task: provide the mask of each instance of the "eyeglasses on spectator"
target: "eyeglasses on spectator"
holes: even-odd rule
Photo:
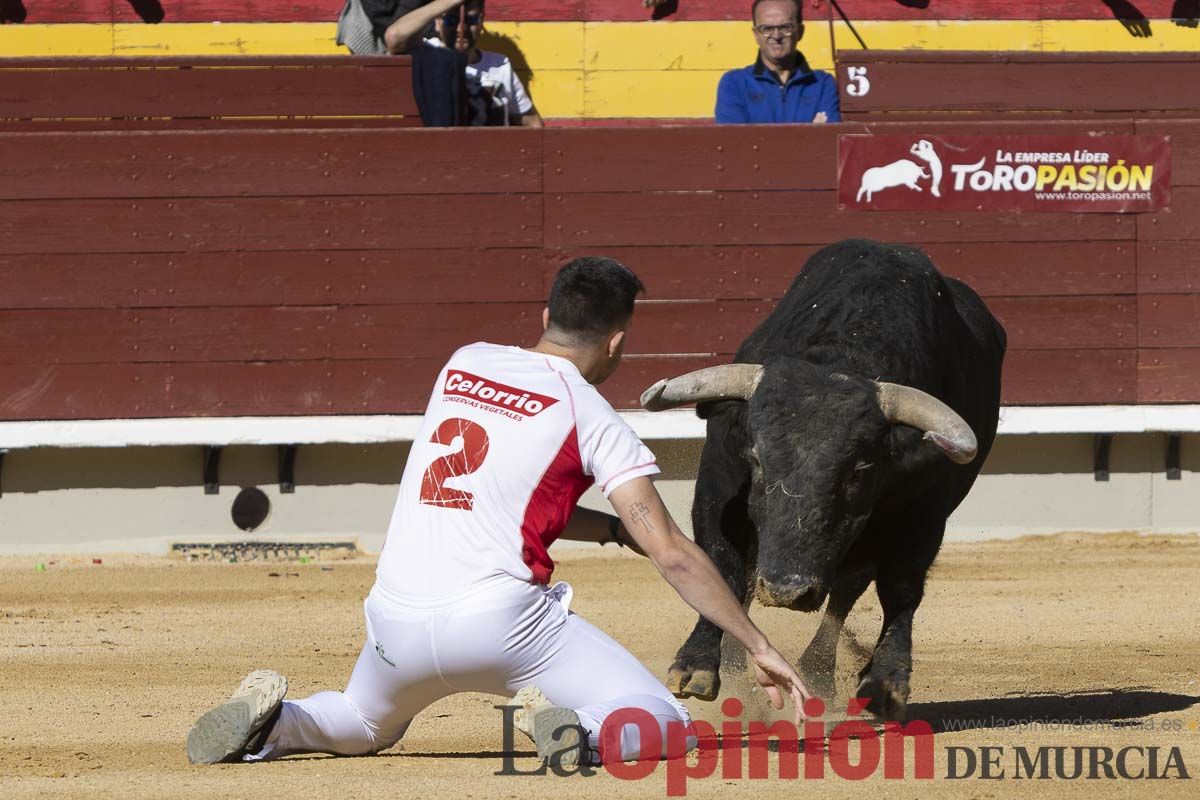
[[[796,33],[798,25],[793,22],[788,24],[772,25],[757,25],[753,26],[756,31],[765,36],[777,35],[782,36],[792,35]]]

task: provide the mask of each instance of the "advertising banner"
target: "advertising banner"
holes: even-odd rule
[[[1139,135],[1017,135],[995,136],[951,135],[854,135],[839,136],[838,163],[839,207],[856,210],[1145,212],[1164,208],[1169,202],[1170,172],[1170,145],[1168,137]]]

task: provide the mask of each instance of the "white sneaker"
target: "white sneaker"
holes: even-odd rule
[[[187,740],[187,755],[193,764],[209,764],[230,761],[240,761],[243,755],[261,749],[278,716],[287,688],[287,679],[273,670],[255,670],[246,676],[230,699],[201,716],[189,732]]]
[[[581,723],[575,710],[554,706],[536,686],[529,686],[518,691],[509,705],[520,706],[513,716],[514,726],[532,741],[539,757],[545,762],[553,761],[565,768],[578,766],[580,752],[584,743],[580,735]]]

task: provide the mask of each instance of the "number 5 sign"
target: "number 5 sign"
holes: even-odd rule
[[[870,92],[871,84],[868,78],[866,66],[852,66],[847,68],[847,83],[846,90],[848,95],[856,97],[861,97],[866,95]]]

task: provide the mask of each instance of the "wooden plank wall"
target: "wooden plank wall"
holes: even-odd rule
[[[411,59],[406,56],[387,58],[359,57],[280,57],[269,59],[218,56],[182,58],[136,58],[0,59],[0,118],[7,126],[18,120],[59,119],[168,120],[173,123],[224,118],[316,117],[341,123],[356,119],[386,120],[393,125],[421,125],[412,87]]]
[[[1138,217],[1138,335],[1139,339],[1138,394],[1140,402],[1195,402],[1200,396],[1200,243],[1200,162],[1200,123],[1177,120],[1139,121],[1135,127],[1139,133],[1171,135],[1173,151],[1173,194],[1170,209]]]
[[[1196,117],[1200,111],[1200,52],[1120,54],[1092,53],[838,51],[836,69],[844,118],[862,120],[904,114],[921,116],[967,112],[1001,114],[1026,112],[1083,115],[1176,115]],[[850,78],[851,71],[869,82]]]
[[[806,258],[820,246],[848,236],[865,236],[924,245],[944,272],[966,279],[982,293],[1010,332],[1004,401],[1054,404],[1200,401],[1200,166],[1200,121],[926,123],[920,132],[1171,133],[1174,143],[1172,208],[1152,215],[838,212],[835,193],[836,135],[847,131],[916,132],[912,124],[742,128],[523,130],[185,130],[0,133],[0,419],[55,419],[250,414],[414,413],[422,410],[438,367],[456,346],[482,339],[528,345],[537,338],[543,300],[557,267],[576,254],[611,254],[635,268],[650,290],[637,315],[627,362],[603,391],[617,406],[632,407],[640,390],[659,377],[728,359],[744,335],[768,313]]]

